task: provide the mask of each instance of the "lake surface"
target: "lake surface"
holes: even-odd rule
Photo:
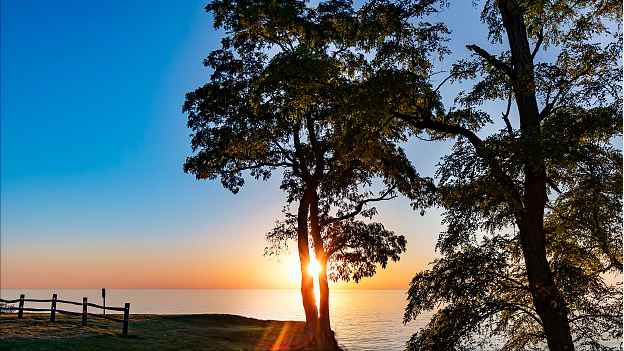
[[[106,289],[106,306],[123,306],[125,302],[130,302],[130,314],[196,314],[223,313],[240,315],[260,319],[305,321],[305,317],[301,303],[301,297],[298,289],[220,290],[188,290]],[[330,294],[330,311],[332,328],[336,333],[340,344],[351,350],[404,350],[405,343],[416,330],[427,322],[428,318],[423,318],[403,326],[402,320],[403,312],[406,305],[406,290],[332,290]],[[101,290],[97,289],[84,290],[76,289],[69,290],[61,289],[52,290],[42,289],[1,289],[0,296],[5,299],[16,299],[21,294],[25,294],[26,298],[51,299],[53,293],[57,294],[59,299],[81,302],[83,297],[87,297],[89,302],[102,305]],[[48,308],[49,303],[40,303],[28,302],[26,307]],[[62,304],[58,308],[79,312],[80,307]]]

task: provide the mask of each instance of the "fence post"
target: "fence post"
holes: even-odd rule
[[[128,331],[129,315],[130,303],[125,303],[124,313],[123,330],[123,335],[127,337]]]
[[[82,321],[82,326],[86,326],[87,322],[87,297],[83,297],[83,304]]]
[[[105,302],[106,294],[106,289],[104,288],[102,288],[103,307],[103,313],[105,316],[106,312],[106,306]]]
[[[57,298],[57,294],[53,294],[51,306],[51,311],[50,322],[55,322],[55,315]]]
[[[18,313],[18,318],[22,318],[23,316],[23,312],[25,296],[24,294],[21,294],[20,297]]]

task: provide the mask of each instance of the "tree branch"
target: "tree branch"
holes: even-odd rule
[[[355,210],[347,214],[337,217],[333,217],[323,220],[321,224],[321,228],[327,225],[338,222],[355,217],[357,215],[362,212],[364,205],[370,202],[375,202],[388,200],[396,198],[396,195],[394,195],[387,197],[389,195],[394,191],[394,188],[389,188],[379,197],[366,199],[361,201],[356,205]]]
[[[279,46],[285,53],[289,52],[288,48],[285,47],[281,42],[276,39],[272,38],[265,34],[261,33],[260,32],[260,37],[264,39],[268,42]],[[292,51],[294,50],[289,50]]]
[[[541,121],[551,114],[555,109],[555,105],[561,97],[565,90],[575,82],[582,77],[591,72],[590,66],[582,71],[577,74],[577,75],[566,81],[564,80],[561,85],[562,85],[561,89],[557,93],[550,102],[546,100],[546,105],[539,114],[539,120]]]
[[[450,79],[459,74],[454,72],[450,74],[435,88],[434,92],[437,92],[442,86],[444,84]]]
[[[516,221],[520,219],[523,212],[522,197],[511,178],[502,170],[497,160],[490,155],[485,155],[482,149],[483,142],[478,136],[468,129],[457,125],[448,125],[441,122],[432,120],[429,115],[422,119],[395,111],[390,111],[394,116],[402,119],[414,127],[420,129],[430,129],[438,132],[464,136],[471,142],[474,147],[477,154],[484,159],[500,182],[506,187],[509,194],[508,203],[516,217]]]
[[[471,131],[463,127],[454,125],[448,125],[441,122],[435,121],[429,118],[423,119],[418,119],[414,116],[405,114],[395,111],[390,111],[392,115],[402,119],[407,122],[412,126],[419,129],[431,129],[442,133],[446,133],[454,135],[461,135],[467,138],[472,143],[475,148],[479,148],[483,142],[478,136]]]
[[[324,151],[318,140],[315,127],[313,118],[309,114],[306,118],[306,126],[308,133],[310,142],[315,158],[315,168],[313,174],[314,180],[319,180],[322,176],[325,166]]]
[[[519,304],[513,303],[505,303],[504,306],[508,308],[513,308],[511,309],[519,310],[525,313],[529,316],[533,318],[540,326],[543,326],[541,319],[537,316],[536,316],[534,312],[527,309],[526,307]]]
[[[557,93],[551,102],[546,101],[546,105],[539,114],[539,118],[540,122],[553,112],[554,108],[554,106],[560,97],[563,92],[564,88],[561,88]],[[547,99],[548,101],[548,97],[547,95]]]
[[[281,152],[284,156],[288,160],[295,165],[297,165],[296,159],[292,158],[291,153],[284,148],[274,136],[271,136],[271,139],[275,145]]]
[[[269,162],[263,162],[263,163],[241,167],[237,167],[236,169],[226,170],[228,169],[219,170],[218,173],[227,174],[234,174],[243,171],[256,169],[264,167],[291,167],[294,165],[293,164],[286,162],[271,163]]]
[[[542,44],[544,39],[543,30],[542,28],[540,31],[540,33],[538,33],[538,40],[534,49],[531,55],[531,58],[534,59]]]
[[[513,78],[514,73],[511,67],[507,64],[490,54],[485,50],[478,46],[473,44],[474,45],[468,45],[465,47],[469,50],[474,52],[496,68],[504,72],[508,77]]]
[[[305,161],[305,157],[300,140],[299,132],[300,130],[300,122],[297,122],[293,130],[294,138],[294,144],[297,155],[297,159],[300,161],[299,166],[301,176],[304,180],[308,180],[311,176],[309,172]]]
[[[509,117],[512,101],[512,93],[511,89],[510,89],[507,107],[506,112],[502,114],[502,117],[506,125],[508,133],[509,133],[510,137],[513,137],[513,128],[509,119]]]

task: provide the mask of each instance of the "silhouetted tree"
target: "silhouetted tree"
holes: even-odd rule
[[[405,239],[376,224],[366,224],[353,220],[358,215],[370,217],[375,213],[370,203],[390,199],[403,192],[417,208],[430,205],[431,181],[418,176],[398,144],[406,139],[405,124],[389,116],[381,121],[373,109],[353,108],[360,105],[381,107],[389,89],[381,88],[374,96],[369,93],[374,82],[363,83],[370,70],[366,57],[352,47],[357,32],[356,17],[348,2],[330,1],[309,9],[302,1],[214,1],[205,8],[213,15],[215,27],[226,31],[221,48],[211,52],[204,64],[213,70],[209,83],[187,95],[183,110],[189,114],[188,126],[193,130],[191,145],[195,154],[187,158],[183,169],[201,179],[220,179],[223,186],[235,193],[244,185],[244,172],[248,170],[255,179],[266,179],[278,168],[283,169],[282,189],[288,193],[287,203],[296,203],[296,214],[288,214],[285,224],[275,227],[268,239],[296,238],[302,275],[301,290],[310,345],[322,348],[337,347],[330,324],[327,262],[333,257],[340,263],[331,277],[359,279],[374,274],[376,263],[384,267],[389,259],[398,260],[400,253],[405,250]],[[320,299],[317,311],[313,289],[313,280],[309,273],[309,235],[321,270],[319,274]],[[372,186],[375,178],[380,179],[381,186]]]

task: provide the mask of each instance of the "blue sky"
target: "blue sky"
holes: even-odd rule
[[[179,191],[196,184],[181,172],[181,166],[188,149],[188,134],[181,108],[185,92],[201,84],[208,77],[199,63],[216,38],[208,29],[208,18],[199,2],[136,2],[115,1],[100,3],[84,2],[40,2],[36,6],[20,1],[4,2],[2,6],[2,189],[3,203],[20,206],[3,206],[2,215],[22,217],[35,213],[57,217],[80,215],[83,219],[112,216],[146,217],[166,209],[172,211],[188,200]]]
[[[287,284],[277,279],[245,275],[245,264],[274,270],[284,266],[262,257],[263,235],[281,215],[286,196],[278,189],[280,174],[265,182],[250,180],[240,194],[232,195],[217,182],[198,181],[181,170],[185,157],[191,153],[185,114],[180,113],[185,94],[208,82],[209,72],[200,64],[209,51],[220,46],[220,34],[212,28],[211,17],[204,12],[205,1],[33,1],[2,1],[1,5],[1,238],[1,275],[4,288],[38,288],[126,287],[297,287],[297,282]],[[408,238],[408,250],[401,263],[388,266],[405,279],[391,284],[393,273],[380,273],[379,284],[365,283],[360,286],[406,287],[411,276],[435,257],[434,246],[440,230],[440,211],[432,210],[424,219],[411,210],[404,199],[381,205],[378,221]],[[448,147],[423,143],[407,145],[408,154],[423,173],[432,175],[435,163]],[[228,277],[241,273],[250,284],[236,284]],[[199,283],[192,285],[193,278],[178,274],[181,270],[195,275]],[[464,32],[456,36],[463,41],[475,33]],[[482,45],[488,45],[484,37],[478,34]],[[129,273],[135,278],[116,278]]]

